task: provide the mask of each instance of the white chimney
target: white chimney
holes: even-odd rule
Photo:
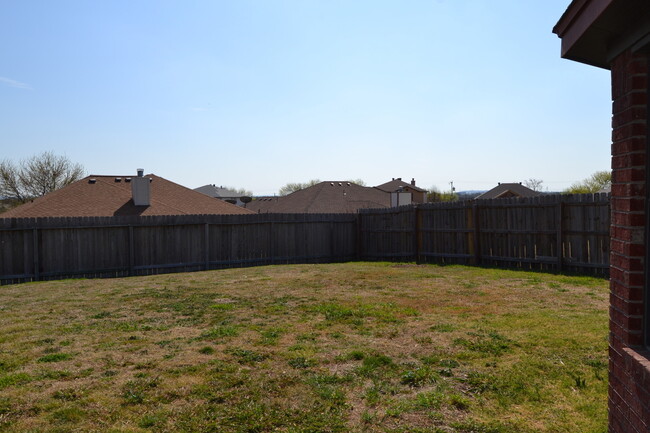
[[[137,177],[134,177],[131,181],[132,191],[132,195],[133,201],[136,206],[150,206],[150,179],[143,177],[144,173],[144,169],[137,169]]]

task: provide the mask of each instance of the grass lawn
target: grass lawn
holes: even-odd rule
[[[0,432],[402,432],[407,433],[606,432],[608,282],[602,279],[467,267],[377,263],[275,266],[118,279],[53,281],[0,287]]]

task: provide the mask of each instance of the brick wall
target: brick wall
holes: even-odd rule
[[[648,54],[632,54],[629,50],[614,60],[612,67],[612,97],[613,101],[612,136],[612,212],[610,274],[610,373],[609,406],[610,432],[615,433],[650,432],[650,364],[647,353],[639,349],[643,342],[645,236],[646,214],[646,162],[648,99]]]

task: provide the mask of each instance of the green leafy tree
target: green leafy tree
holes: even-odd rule
[[[458,200],[458,194],[452,191],[441,192],[436,186],[432,186],[427,194],[427,202],[452,202]]]
[[[19,203],[23,203],[36,197],[42,196],[78,180],[84,176],[84,169],[79,163],[74,163],[66,157],[57,155],[52,152],[45,152],[16,163],[9,160],[0,161],[0,197]]]
[[[575,183],[565,190],[564,193],[569,194],[595,193],[607,187],[611,187],[611,171],[597,171],[588,178]]]

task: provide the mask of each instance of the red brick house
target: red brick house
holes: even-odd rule
[[[612,125],[612,176],[611,207],[612,211],[610,273],[609,398],[609,431],[613,433],[633,432],[637,433],[650,432],[650,309],[650,268],[647,263],[650,256],[650,203],[647,182],[650,176],[650,164],[646,156],[650,141],[647,127],[650,114],[648,95],[650,52],[650,0],[573,0],[553,30],[561,39],[562,57],[611,70],[613,110]]]

